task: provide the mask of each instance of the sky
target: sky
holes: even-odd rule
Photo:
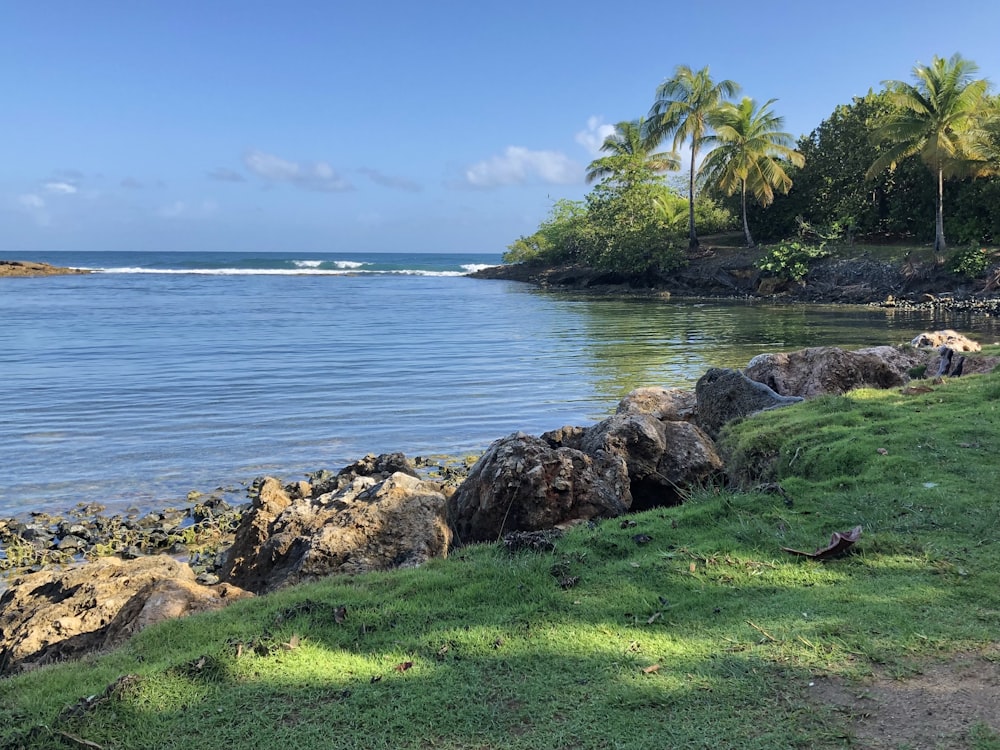
[[[370,0],[348,3],[338,0],[0,0],[0,258],[27,251],[448,252],[500,253],[519,236],[532,233],[557,200],[584,198],[584,170],[615,123],[644,116],[676,66],[709,67],[714,78],[736,80],[744,94],[773,105],[794,138],[810,133],[840,105],[891,79],[911,81],[913,65],[958,53],[980,65],[980,75],[1000,84],[1000,4],[987,0],[901,0],[656,2],[597,2],[593,0]]]

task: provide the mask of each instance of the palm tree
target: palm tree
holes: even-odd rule
[[[687,66],[681,65],[675,68],[673,77],[664,82],[657,88],[656,99],[647,116],[645,135],[652,148],[662,140],[673,136],[673,150],[689,139],[691,143],[691,158],[689,180],[689,247],[694,248],[699,245],[695,225],[694,202],[698,151],[710,129],[708,118],[728,97],[735,96],[739,90],[739,85],[728,79],[717,83],[712,80],[707,66],[696,72]]]
[[[931,170],[937,182],[936,227],[934,251],[941,254],[946,248],[943,220],[943,183],[947,177],[973,175],[979,173],[985,165],[976,155],[972,138],[977,128],[977,122],[983,113],[990,84],[987,79],[975,79],[978,66],[956,54],[947,60],[934,56],[930,65],[916,65],[913,70],[915,85],[893,80],[884,82],[891,102],[898,107],[877,128],[875,138],[889,146],[868,169],[867,176],[871,178],[887,169],[894,169],[899,161],[917,154]]]
[[[615,127],[615,132],[607,137],[601,147],[601,151],[608,154],[589,163],[586,177],[588,183],[598,179],[611,176],[627,185],[642,179],[642,172],[660,172],[680,169],[680,160],[675,152],[650,153],[642,136],[645,124],[643,117],[637,120],[620,122]]]
[[[766,207],[773,201],[775,189],[786,194],[793,182],[783,167],[786,162],[801,167],[805,158],[793,148],[794,141],[791,135],[780,130],[784,120],[769,110],[775,99],[769,100],[758,108],[753,99],[745,96],[738,104],[728,103],[713,112],[708,121],[715,133],[703,139],[705,144],[714,147],[707,155],[702,167],[704,180],[716,185],[728,195],[740,190],[743,227],[748,247],[755,247],[747,219],[747,195],[752,194],[759,204]]]

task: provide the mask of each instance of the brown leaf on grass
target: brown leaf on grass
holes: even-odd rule
[[[644,668],[641,670],[643,674],[652,674],[658,672],[662,666],[659,664],[654,664]]]
[[[293,650],[298,648],[300,644],[301,639],[297,634],[293,634],[287,642],[282,643],[282,647],[287,650]]]
[[[807,552],[783,547],[782,549],[788,553],[800,556],[804,556],[816,559],[829,559],[843,554],[860,538],[862,531],[862,526],[859,525],[846,532],[834,532],[831,537],[830,542],[826,547],[820,548],[812,552]]]
[[[414,663],[411,661],[406,661],[398,664],[394,667],[395,671],[402,673],[408,670],[413,667]]]
[[[662,611],[657,611],[651,616],[647,619],[647,624],[652,624],[658,619],[662,617]]]

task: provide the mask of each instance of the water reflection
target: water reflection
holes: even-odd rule
[[[743,367],[757,354],[816,346],[838,346],[849,349],[906,343],[921,331],[954,328],[987,344],[1000,338],[1000,321],[993,317],[963,313],[948,314],[931,311],[907,311],[859,306],[779,305],[734,301],[693,301],[597,298],[549,293],[555,307],[581,322],[581,330],[572,333],[593,367],[593,384],[600,397],[614,403],[633,388],[652,384],[688,388],[710,367]]]

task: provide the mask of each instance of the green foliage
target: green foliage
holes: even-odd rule
[[[694,204],[696,225],[703,234],[715,234],[730,231],[738,227],[739,221],[737,216],[724,205],[705,194],[699,194],[696,198]]]
[[[808,273],[813,262],[829,255],[829,251],[825,250],[825,243],[815,244],[809,244],[797,241],[784,241],[768,247],[765,255],[757,262],[757,267],[778,277],[793,281],[801,281]]]
[[[690,248],[698,245],[695,214],[697,157],[705,138],[711,131],[710,116],[739,91],[739,85],[731,80],[713,81],[708,66],[696,71],[685,65],[678,65],[675,69],[673,75],[657,88],[655,100],[647,116],[646,131],[647,142],[655,145],[667,138],[672,138],[674,151],[686,141],[690,141],[690,152],[688,185],[689,217],[688,237]]]
[[[573,260],[580,255],[588,231],[586,203],[579,201],[572,201],[563,199],[555,202],[548,216],[533,235],[520,237],[511,244],[502,259],[507,263],[532,262],[556,264]]]
[[[685,256],[670,225],[663,217],[663,206],[668,199],[663,185],[652,181],[625,184],[610,180],[606,180],[594,188],[587,198],[589,224],[592,232],[588,248],[584,257],[587,263],[595,268],[627,273],[668,272],[681,266],[685,261]]]
[[[976,243],[972,243],[953,252],[948,260],[948,270],[955,274],[970,279],[978,278],[985,272],[990,263],[990,257],[987,250]]]
[[[935,252],[943,252],[945,248],[943,215],[944,195],[940,185],[944,179],[977,175],[988,170],[986,163],[978,157],[980,126],[984,115],[988,110],[988,80],[975,78],[978,66],[956,54],[947,60],[934,56],[929,65],[916,65],[913,70],[915,83],[887,81],[887,96],[894,107],[880,120],[874,133],[875,139],[886,146],[868,170],[867,176],[871,177],[895,167],[902,159],[918,156],[928,167],[938,188],[936,203]]]

